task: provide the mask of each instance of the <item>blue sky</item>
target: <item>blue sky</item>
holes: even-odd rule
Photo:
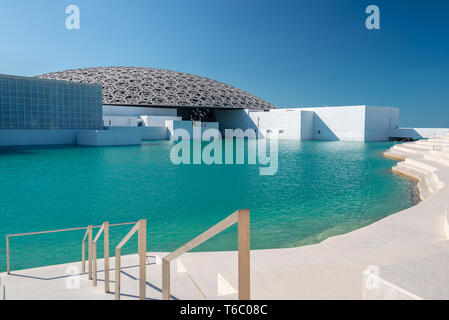
[[[31,76],[39,74],[72,68],[119,65],[163,68],[196,74],[225,82],[250,92],[280,107],[366,104],[399,107],[401,111],[400,126],[427,127],[449,127],[449,1],[363,0],[221,0],[108,0],[2,0],[0,6],[0,73]],[[69,31],[65,27],[65,8],[72,3],[78,5],[81,12],[81,29]],[[365,7],[375,3],[380,9],[381,30],[367,30],[365,26]]]

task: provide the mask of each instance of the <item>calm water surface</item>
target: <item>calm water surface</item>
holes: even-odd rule
[[[279,145],[279,170],[275,176],[260,176],[258,165],[172,165],[169,156],[172,143],[168,141],[146,142],[143,146],[95,148],[74,147],[60,148],[25,148],[0,150],[0,271],[5,271],[5,234],[28,232],[101,224],[105,220],[114,223],[133,221],[143,218],[148,218],[148,251],[172,251],[239,208],[251,208],[251,245],[253,249],[290,247],[320,242],[329,237],[359,228],[415,204],[417,200],[413,192],[414,183],[394,175],[389,171],[395,162],[384,158],[380,153],[391,147],[390,143],[330,142],[281,141]],[[83,230],[65,233],[11,239],[11,269],[18,269],[80,260]],[[236,226],[202,245],[199,250],[236,250]],[[111,231],[111,250],[131,227],[114,227]],[[136,252],[137,240],[133,238],[124,249],[123,254]]]

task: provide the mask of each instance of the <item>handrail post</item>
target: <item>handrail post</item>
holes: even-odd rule
[[[108,222],[103,222],[103,223],[100,228],[93,241],[93,286],[97,286],[97,243],[99,239],[104,231],[105,225]],[[104,259],[104,265],[106,265],[106,259]],[[106,274],[106,268],[105,270],[105,276]]]
[[[164,257],[162,260],[162,300],[169,300],[170,296],[170,261],[167,261]]]
[[[95,242],[93,242],[93,251],[92,268],[92,272],[93,286],[97,286],[97,243]]]
[[[85,240],[83,240],[82,243],[82,263],[81,261],[82,267],[81,265],[82,269],[82,274],[85,274]]]
[[[140,219],[134,226],[116,247],[115,254],[115,299],[118,300],[120,299],[120,272],[121,267],[120,263],[121,253],[121,249],[137,231],[138,237],[138,245],[139,267],[139,299],[144,300],[146,297],[146,219]]]
[[[89,225],[88,228],[88,233],[89,231],[88,238],[88,266],[89,278],[91,281],[92,277],[92,262],[93,246],[92,225]]]
[[[146,296],[146,219],[142,219],[139,221],[138,238],[138,246],[140,270],[139,275],[140,282],[139,289],[139,296],[140,300],[145,300]]]
[[[107,293],[110,291],[109,262],[109,222],[107,221],[105,222],[104,223],[104,271],[105,289],[105,293]]]
[[[120,298],[120,263],[121,265],[120,258],[121,252],[120,248],[117,247],[115,251],[115,300],[119,300]]]
[[[240,209],[207,230],[198,236],[171,253],[165,256],[162,260],[162,300],[169,300],[170,296],[170,262],[225,230],[236,223],[238,224],[238,282],[239,300],[250,300],[251,295],[250,294],[250,213],[249,209]]]
[[[6,254],[7,270],[7,274],[10,274],[10,260],[9,243],[9,237],[10,236],[6,235]]]
[[[238,296],[239,300],[250,300],[250,218],[249,209],[240,209],[238,216]]]

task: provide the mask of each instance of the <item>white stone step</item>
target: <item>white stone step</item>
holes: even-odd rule
[[[429,198],[433,193],[428,186],[424,181],[425,180],[422,180],[418,182],[419,197],[421,201],[425,201],[424,200]]]
[[[405,146],[409,148],[412,148],[422,150],[432,150],[433,148],[433,146],[431,145],[422,144],[418,144],[414,142],[410,142],[412,143],[405,143],[401,145]]]
[[[404,162],[398,163],[394,168],[393,166],[392,171],[406,176],[414,178],[419,180],[418,185],[421,200],[427,199],[430,195],[436,192],[441,189],[444,185],[439,179],[439,177],[432,172],[428,170],[429,165],[427,164],[421,163],[415,160],[415,161]]]
[[[426,154],[425,156],[424,154],[424,159],[436,162],[444,165],[449,166],[449,159],[443,157],[430,154]]]
[[[437,171],[437,168],[428,164],[424,163],[421,161],[416,160],[409,158],[407,158],[404,162],[407,164],[428,172],[431,173]]]
[[[399,161],[403,161],[408,157],[416,156],[413,154],[404,152],[400,152],[396,150],[391,149],[389,150],[384,152],[384,156],[388,158],[391,158]]]
[[[441,163],[435,163],[424,158],[430,155],[426,155],[421,159],[408,158],[403,162],[399,164],[403,166],[407,166],[416,171],[417,170],[425,174],[425,181],[432,192],[436,192],[443,188],[444,184],[436,172],[438,171],[438,167]],[[445,164],[442,165],[446,166]]]
[[[429,173],[419,168],[417,168],[411,165],[409,165],[404,162],[399,162],[396,166],[392,167],[393,171],[397,171],[398,170],[402,172],[406,175],[409,175],[417,180],[424,179],[424,177]]]
[[[418,181],[418,187],[420,200],[422,201],[428,198],[433,192],[431,187],[425,179],[426,173],[417,169],[407,165],[402,162],[392,168],[392,171],[401,175],[408,176],[406,177],[417,179]]]
[[[394,145],[390,150],[397,152],[412,154],[417,155],[422,153],[422,151],[414,149],[415,148],[409,148],[405,145]]]
[[[449,144],[445,143],[440,143],[432,142],[434,143],[420,144],[423,146],[428,146],[429,148],[429,152],[433,150],[449,151]]]
[[[193,255],[186,254],[178,258],[186,272],[202,291],[209,301],[217,299],[224,300],[233,300],[237,299],[237,293],[222,276],[224,274],[237,270],[236,256],[237,252],[227,252],[222,254],[226,256],[219,261],[217,261],[206,254],[200,253]],[[227,255],[229,255],[229,259],[225,259]]]
[[[5,299],[10,300],[82,300],[115,300],[115,258],[110,259],[110,293],[104,293],[104,277],[103,260],[98,258],[98,271],[97,275],[98,285],[94,288],[92,280],[88,280],[88,274],[75,275],[75,282],[69,279],[70,275],[66,270],[80,270],[80,262],[18,271],[14,271],[9,275],[2,277],[2,282],[5,286]],[[139,271],[137,254],[122,256],[121,271],[121,300],[137,300],[139,295]],[[205,298],[186,273],[178,273],[174,264],[171,269],[171,294],[173,299],[201,300]],[[146,298],[160,300],[162,296],[162,271],[161,264],[157,264],[154,256],[147,254],[147,277]],[[79,288],[68,289],[67,282],[72,283],[79,282]]]
[[[205,299],[200,290],[190,278],[189,275],[183,272],[178,272],[176,261],[171,263],[170,274],[170,285],[171,299],[176,300],[201,300]],[[147,298],[158,300],[162,299],[162,264],[149,264],[147,268]],[[139,268],[136,267],[128,269],[122,268],[121,296],[129,295],[132,299],[138,297],[138,288]],[[115,290],[114,283],[111,286],[111,291]],[[129,280],[125,283],[123,279]]]
[[[449,161],[449,151],[435,150],[430,150],[429,153],[431,155],[437,156],[448,159]]]
[[[419,140],[415,142],[415,144],[430,145],[445,146],[449,146],[449,142],[443,139],[428,139],[426,140]]]
[[[442,188],[444,184],[439,178],[439,176],[434,173],[438,170],[435,167],[423,162],[423,160],[405,159],[407,160],[403,162],[404,165],[411,166],[412,168],[420,170],[420,171],[425,173],[425,180],[428,184],[434,193],[435,192]]]

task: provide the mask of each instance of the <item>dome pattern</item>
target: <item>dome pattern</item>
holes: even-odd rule
[[[77,69],[45,74],[36,77],[41,78],[86,83],[98,83],[102,85],[103,91],[103,105],[132,105],[186,107],[212,107],[225,108],[271,109],[275,107],[271,104],[246,92],[231,86],[211,79],[180,72],[150,68],[128,67],[99,67],[91,68]]]

